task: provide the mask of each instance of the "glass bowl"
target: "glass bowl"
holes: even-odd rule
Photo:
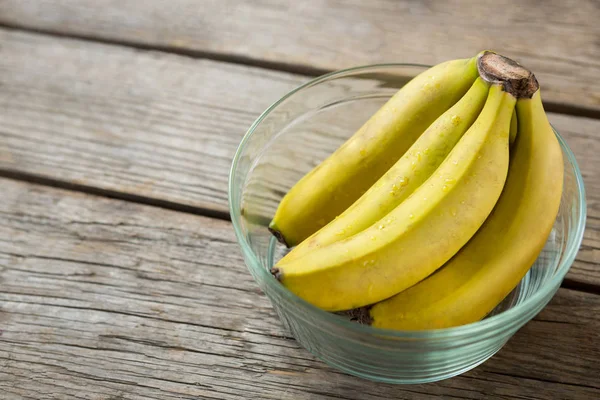
[[[360,67],[339,71],[316,78],[285,95],[265,111],[252,125],[243,139],[233,160],[229,180],[229,197],[231,218],[247,267],[263,292],[268,296],[282,323],[301,345],[327,364],[356,376],[382,382],[411,384],[435,381],[458,375],[482,363],[498,351],[516,331],[536,315],[552,298],[572,264],[582,239],[586,213],[583,180],[574,156],[563,139],[556,133],[562,147],[564,158],[564,188],[559,212],[546,246],[526,276],[507,298],[482,321],[454,328],[420,331],[398,331],[378,329],[352,321],[346,317],[318,309],[290,292],[269,273],[269,269],[287,250],[274,239],[267,228],[281,198],[303,175],[323,160],[348,138],[410,78],[425,70],[427,66],[400,64],[386,64]]]

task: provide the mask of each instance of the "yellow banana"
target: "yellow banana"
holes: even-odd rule
[[[513,142],[515,141],[518,129],[518,123],[516,109],[515,107],[511,121],[510,129],[509,142],[512,147]]]
[[[530,98],[519,99],[516,106],[518,119],[518,134],[512,149],[508,178],[503,192],[495,208],[482,227],[460,252],[435,274],[412,287],[372,307],[370,314],[373,326],[395,329],[426,329],[443,328],[466,324],[480,320],[502,301],[517,285],[529,269],[543,248],[552,228],[559,208],[563,182],[563,168],[562,151],[544,111],[539,90]]]
[[[269,228],[279,240],[289,246],[295,246],[339,215],[355,201],[401,157],[417,138],[430,124],[464,95],[477,77],[476,57],[472,58],[448,61],[434,66],[415,77],[403,87],[382,107],[348,140],[329,157],[298,181],[284,197],[281,201]]]
[[[317,248],[349,237],[367,228],[390,212],[416,189],[435,171],[462,136],[478,117],[485,103],[489,89],[489,84],[479,77],[469,90],[458,102],[442,115],[431,125],[425,131],[401,158],[363,195],[342,214],[301,243],[284,257],[283,262],[287,262]]]
[[[369,228],[351,237],[320,248],[287,263],[279,263],[271,271],[288,289],[315,306],[332,311],[346,310],[378,302],[402,291],[427,277],[454,255],[473,235],[485,220],[498,200],[506,178],[508,167],[508,146],[510,122],[516,100],[512,95],[504,91],[501,85],[492,84],[484,108],[476,120],[432,176],[391,212]]]

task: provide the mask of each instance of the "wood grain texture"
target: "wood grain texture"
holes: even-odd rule
[[[227,213],[227,176],[232,157],[245,130],[267,105],[306,79],[300,76],[152,52],[144,52],[123,48],[0,30],[0,170],[31,174],[95,188],[166,201],[198,209]],[[589,218],[582,249],[568,277],[579,282],[600,285],[600,181],[596,172],[600,170],[600,121],[551,113],[550,119],[565,137],[577,156],[586,182]],[[351,126],[329,127],[324,123],[314,131],[327,131],[319,139],[287,147],[303,154],[309,154],[313,164],[324,158]],[[292,158],[280,157],[272,162],[287,168],[308,169],[311,165],[300,165]],[[272,185],[271,191],[260,188],[272,208],[281,194],[277,194],[278,187]]]
[[[230,223],[138,204],[2,179],[3,197],[0,207],[0,391],[3,399],[309,399],[424,399],[436,396],[447,399],[515,398],[542,399],[554,398],[587,399],[599,397],[600,350],[597,332],[600,328],[600,296],[564,289],[490,361],[463,376],[428,385],[396,386],[362,381],[331,369],[314,358],[282,330],[265,296],[258,291],[239,254]]]
[[[554,103],[579,106],[600,114],[600,27],[600,7],[595,0],[562,1],[554,0],[542,2],[513,0],[487,1],[391,1],[387,0],[363,1],[314,0],[302,2],[267,0],[241,2],[234,0],[172,0],[166,8],[162,0],[1,0],[0,5],[0,24],[58,33],[174,50],[198,55],[303,71],[322,71],[380,62],[406,62],[432,64],[448,59],[471,56],[484,49],[493,49],[518,60],[534,71],[545,89],[546,99]]]
[[[227,207],[226,181],[231,158],[242,136],[254,119],[279,95],[298,83],[300,79],[283,74],[274,78],[269,73],[256,68],[250,72],[245,68],[218,63],[137,51],[109,46],[91,46],[75,41],[59,41],[35,36],[1,31],[0,36],[0,122],[2,139],[0,145],[0,162],[2,166],[67,180],[73,182],[153,197],[225,211]],[[272,90],[268,95],[262,88],[269,86]]]

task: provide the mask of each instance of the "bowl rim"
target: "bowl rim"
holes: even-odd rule
[[[412,63],[376,63],[356,66],[337,70],[315,77],[296,87],[274,102],[260,114],[247,130],[234,155],[229,172],[228,191],[229,212],[236,237],[246,259],[252,260],[252,267],[258,270],[270,288],[276,291],[279,296],[301,307],[309,314],[327,322],[358,333],[387,337],[415,339],[445,339],[480,334],[506,326],[515,321],[519,321],[544,300],[553,289],[557,290],[568,272],[578,252],[583,238],[587,214],[585,189],[582,175],[574,154],[557,130],[553,128],[562,150],[575,173],[577,187],[579,194],[579,213],[574,231],[555,273],[549,281],[523,302],[505,311],[479,321],[454,327],[422,330],[399,330],[379,328],[353,322],[339,315],[321,309],[309,303],[284,287],[263,267],[251,247],[235,214],[232,196],[238,163],[249,141],[262,121],[280,105],[295,94],[305,89],[333,78],[342,77],[347,74],[365,72],[371,69],[390,68],[430,68],[431,65]]]

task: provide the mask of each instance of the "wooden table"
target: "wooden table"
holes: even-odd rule
[[[312,1],[306,2],[213,0],[0,0],[0,399],[332,399],[453,398],[600,399],[600,19],[598,1],[550,2],[495,1],[493,7],[477,1]],[[552,123],[562,132],[578,158],[587,188],[588,220],[582,247],[563,285],[551,303],[487,363],[459,377],[428,385],[396,386],[363,381],[334,370],[314,358],[282,330],[268,302],[246,270],[229,221],[226,189],[230,160],[249,124],[272,102],[312,76],[338,68],[382,61],[432,63],[470,55],[489,47],[518,60],[535,71],[541,83]]]

